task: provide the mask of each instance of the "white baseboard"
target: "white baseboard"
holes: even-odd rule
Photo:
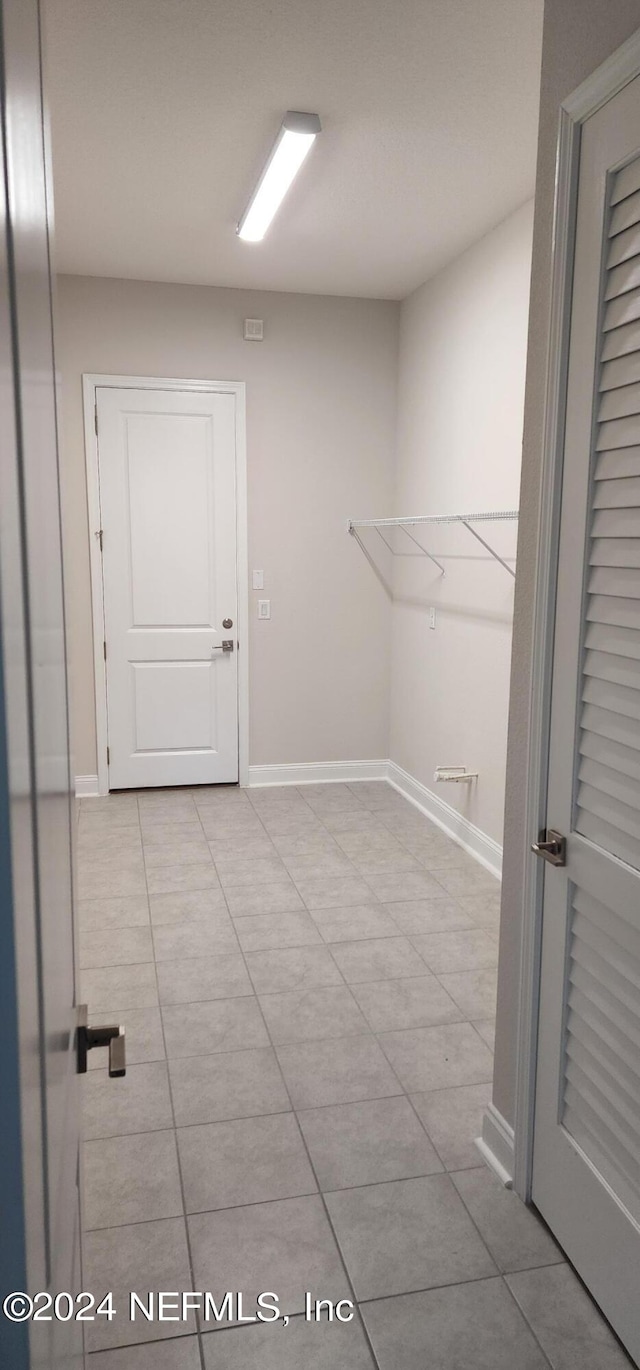
[[[75,792],[76,798],[99,797],[99,788],[97,775],[88,775],[86,776],[75,776]]]
[[[488,1166],[497,1176],[506,1188],[513,1188],[514,1159],[515,1153],[514,1130],[491,1102],[487,1107],[484,1114],[482,1136],[476,1139],[476,1146]]]
[[[360,760],[319,763],[298,763],[249,766],[249,787],[292,785],[316,783],[353,782],[367,780],[387,780],[388,761],[384,760],[364,761]]]
[[[387,781],[464,849],[495,875],[501,876],[502,850],[499,844],[485,834],[438,795],[434,793],[395,763],[385,759],[260,765],[249,766],[249,787],[261,787],[380,780]],[[75,793],[78,798],[97,797],[99,793],[98,775],[88,775],[75,778]]]
[[[299,785],[314,783],[347,782],[351,783],[366,780],[386,780],[465,850],[474,857],[493,874],[500,877],[502,864],[502,848],[448,803],[392,761],[381,759],[368,761],[341,761],[321,763],[296,763],[249,766],[249,787]]]
[[[442,798],[413,777],[394,762],[388,761],[387,766],[387,777],[391,785],[424,813],[449,836],[493,874],[500,878],[502,867],[502,847],[473,824]]]

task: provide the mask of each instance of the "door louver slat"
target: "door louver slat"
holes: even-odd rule
[[[585,675],[609,681],[630,688],[640,689],[640,662],[635,658],[629,659],[623,656],[592,650],[588,650],[585,657],[584,668]]]
[[[604,1075],[620,1083],[620,1087],[633,1108],[640,1089],[640,1078],[632,1062],[622,1060],[617,1050],[612,1050],[583,1020],[578,1013],[570,1011],[567,1022],[570,1043],[568,1053],[570,1059],[587,1075],[592,1075],[596,1081]]]
[[[586,617],[589,623],[598,622],[637,631],[640,630],[640,606],[632,600],[619,596],[591,593],[589,600]]]
[[[640,570],[635,568],[604,565],[593,569],[589,581],[588,587],[590,594],[614,597],[636,599],[640,589]]]
[[[597,846],[604,847],[612,855],[632,866],[636,869],[640,869],[640,841],[622,831],[617,825],[606,822],[601,816],[597,816],[591,813],[585,808],[580,808],[580,832]]]
[[[636,931],[630,923],[595,900],[586,901],[586,911],[580,911],[578,897],[574,901],[575,915],[572,934],[579,938],[599,956],[606,960],[626,979],[636,986],[640,987],[640,961],[638,957],[638,939]],[[638,1073],[640,1079],[640,1059],[638,1059]]]
[[[612,995],[604,985],[595,980],[590,972],[575,962],[571,965],[570,984],[583,994],[587,1007],[586,1011],[586,1021],[591,1022],[592,1009],[596,1010],[604,1016],[618,1032],[634,1041],[634,1033],[640,1025],[634,1012],[626,1008],[616,995]]]
[[[614,684],[608,681],[600,680],[590,677],[585,680],[583,691],[583,698],[585,702],[609,711],[640,720],[640,693],[636,690]]]
[[[607,260],[607,268],[612,268],[640,253],[640,224],[634,222],[627,228],[622,230],[611,238]]]
[[[610,206],[616,206],[624,199],[633,195],[640,190],[640,159],[636,158],[615,174],[612,183],[609,200]],[[636,213],[636,218],[640,220],[640,213]]]
[[[640,325],[636,320],[621,326],[611,331],[604,337],[601,356],[603,362],[610,361],[640,350]]]
[[[586,648],[634,658],[640,658],[640,634],[636,630],[603,623],[592,623],[587,623],[587,631],[585,641]]]
[[[567,1084],[565,1126],[590,1157],[598,1159],[598,1168],[603,1176],[618,1177],[621,1173],[634,1190],[638,1190],[639,1164],[633,1153],[629,1127],[623,1130],[618,1119],[611,1116],[605,1100],[601,1098],[583,1073],[574,1069]]]
[[[640,476],[640,447],[630,447],[621,449],[613,449],[599,454],[594,474],[596,481]]]
[[[581,741],[581,752],[583,748],[585,734],[596,733],[603,737],[608,738],[635,752],[640,756],[640,731],[636,722],[601,708],[589,705],[584,708],[582,715],[582,720],[583,737]]]
[[[588,757],[583,757],[581,763],[579,771],[579,780],[593,789],[597,789],[640,811],[640,782],[629,777],[621,776],[619,772],[606,767]]]
[[[634,257],[622,262],[618,265],[610,267],[608,274],[605,299],[610,300],[639,287],[640,283],[640,258]]]
[[[610,828],[619,829],[622,834],[637,840],[640,850],[640,815],[626,804],[612,797],[603,787],[599,788],[586,784],[580,784],[578,788],[578,804],[581,810],[589,813],[592,818],[601,817]]]
[[[596,447],[596,451],[608,450],[612,448],[636,445],[640,442],[640,413],[635,415],[603,422],[600,427]]]
[[[582,758],[591,759],[598,762],[607,769],[614,770],[618,773],[640,780],[640,752],[633,753],[630,748],[592,731],[584,731],[581,738],[581,749]]]
[[[608,1015],[606,1011],[576,984],[572,983],[569,988],[568,1001],[569,1015],[566,1023],[569,1027],[572,1012],[574,1016],[573,1032],[576,1036],[578,1032],[577,1023],[581,1024],[580,1030],[589,1034],[605,1047],[611,1050],[618,1061],[623,1061],[633,1069],[637,1063],[640,1046],[640,1024],[633,1030],[633,1024],[628,1022],[622,1026]]]
[[[640,222],[640,190],[633,194],[621,197],[618,202],[612,201],[612,205],[616,206],[612,210],[609,228],[609,237],[614,237]]]
[[[600,478],[596,483],[594,494],[594,509],[638,508],[640,507],[640,477],[625,477],[609,480]]]
[[[640,1132],[640,1112],[633,1107],[633,1100],[625,1092],[619,1075],[607,1078],[593,1055],[583,1050],[575,1039],[571,1039],[568,1049],[567,1080],[580,1086],[583,1099],[587,1099],[591,1107],[605,1125],[608,1131],[614,1134],[619,1142],[625,1137],[630,1153],[634,1145],[634,1131]]]
[[[605,333],[640,319],[640,289],[636,288],[623,295],[609,301],[606,306],[604,314],[603,327]]]
[[[611,538],[621,537],[626,538],[640,538],[640,510],[636,508],[624,510],[599,510],[595,512],[592,528],[592,538],[606,537]]]
[[[599,409],[599,421],[604,421],[616,418],[637,414],[639,407],[638,401],[640,394],[640,387],[637,382],[620,384],[603,392]]]
[[[640,381],[640,352],[632,352],[631,353],[612,360],[603,364],[600,380],[600,391],[604,392]]]
[[[593,542],[590,551],[589,561],[592,566],[598,565],[611,567],[620,566],[626,567],[640,566],[640,542],[633,539],[610,539],[601,538]]]

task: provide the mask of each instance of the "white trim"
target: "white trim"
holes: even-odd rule
[[[475,1145],[486,1163],[498,1177],[506,1188],[513,1188],[513,1178],[515,1154],[514,1130],[491,1102],[487,1107],[484,1114],[482,1135],[475,1140]]]
[[[551,307],[548,344],[542,470],[537,541],[537,559],[529,721],[525,835],[527,847],[545,825],[554,620],[559,539],[559,524],[574,243],[581,124],[640,74],[640,29],[569,96],[560,107],[553,230]],[[519,970],[515,1118],[514,1188],[525,1201],[530,1200],[533,1153],[543,875],[541,864],[528,852],[523,887],[521,955]]]
[[[386,759],[371,761],[350,761],[317,763],[297,763],[249,766],[249,787],[258,787],[338,782],[349,783],[368,780],[386,780],[389,763]]]
[[[238,602],[237,606],[238,670],[238,719],[239,783],[248,784],[249,762],[249,615],[246,431],[246,387],[244,382],[122,376],[87,373],[82,376],[87,489],[93,630],[98,795],[106,795],[109,791],[107,756],[108,727],[107,723],[106,672],[103,651],[105,633],[102,580],[102,562],[98,538],[93,535],[101,526],[98,468],[98,440],[95,430],[96,387],[177,390],[189,392],[234,394],[236,401],[236,494]]]
[[[386,759],[305,763],[290,763],[250,766],[248,783],[250,788],[337,782],[352,783],[360,781],[385,780],[468,853],[493,874],[500,879],[502,858],[502,849],[496,841],[485,834],[438,795],[434,793],[394,762]]]
[[[574,124],[581,124],[640,74],[640,29],[638,29],[564,100],[561,107],[570,117]]]
[[[88,775],[84,776],[75,776],[75,794],[76,798],[91,798],[99,796],[99,784],[97,775]]]
[[[462,815],[440,796],[430,790],[395,763],[390,760],[387,773],[390,784],[421,811],[459,845],[493,874],[500,878],[502,863],[502,847]]]

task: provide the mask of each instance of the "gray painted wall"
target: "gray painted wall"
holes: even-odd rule
[[[536,573],[538,512],[539,508],[550,292],[556,141],[560,103],[640,26],[640,0],[546,0],[543,37],[540,120],[533,252],[518,553],[518,577],[515,600],[507,774],[502,913],[494,1091],[494,1103],[507,1122],[514,1122],[518,989],[524,861],[530,836],[525,830],[523,777],[528,763],[528,723],[532,650],[533,600]]]

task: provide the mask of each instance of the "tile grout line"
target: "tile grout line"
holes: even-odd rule
[[[284,1088],[291,1106],[291,1110],[309,1166],[317,1187],[317,1192],[344,1271],[348,1287],[353,1299],[354,1305],[358,1312],[358,1319],[362,1332],[371,1354],[374,1366],[380,1370],[379,1363],[370,1340],[359,1306],[342,1251],[337,1239],[315,1168],[293,1103],[287,1082],[282,1070],[275,1045],[258,997],[256,993],[256,999],[271,1048],[275,1057]],[[241,946],[241,950],[244,959],[244,951]]]
[[[382,1370],[375,1352],[361,1313],[360,1308],[342,1250],[337,1238],[324,1196],[318,1178],[291,1096],[287,1082],[282,1071],[274,1042],[257,995],[256,998],[270,1045],[276,1059],[283,1084],[291,1106],[291,1110],[309,1166],[317,1187],[317,1194],[320,1199],[327,1223],[332,1236],[351,1296],[358,1315],[358,1321],[372,1358],[373,1364],[376,1370]]]
[[[165,1058],[165,1065],[173,1125],[173,1134],[182,1205],[182,1217],[184,1228],[191,1284],[191,1288],[195,1290],[195,1274],[193,1256],[187,1215],[182,1164],[178,1142],[178,1132],[176,1123],[173,1093],[165,1033],[164,1022],[160,1000],[160,987],[157,972],[157,963],[155,957],[155,945],[152,932],[152,944],[154,951],[154,972],[158,996],[159,1014]],[[198,1352],[201,1370],[206,1370],[199,1318],[196,1311],[195,1322]],[[143,842],[143,856],[147,894],[149,896],[146,861]]]
[[[358,1100],[347,1100],[334,1103],[314,1104],[303,1107],[279,1108],[268,1112],[233,1115],[226,1117],[176,1123],[176,1129],[182,1130],[228,1123],[249,1121],[253,1119],[283,1116],[291,1112],[301,1113],[320,1112],[330,1109],[350,1107],[362,1103],[375,1103],[405,1097],[412,1103],[411,1094],[405,1091],[399,1081],[398,1093],[375,1096]],[[126,1132],[108,1133],[86,1138],[89,1142],[131,1137],[172,1130],[169,1124],[158,1127],[138,1129]],[[203,1060],[220,1056],[240,1054],[264,1050],[272,1050],[278,1067],[277,1048],[240,1048],[231,1052],[209,1053],[194,1057],[170,1058],[175,1061],[186,1060]],[[435,1143],[428,1132],[422,1119],[417,1115],[422,1128],[442,1163],[444,1171],[450,1174],[482,1168],[481,1158],[469,1166],[457,1165],[454,1170],[447,1167]],[[435,1093],[448,1092],[459,1089],[474,1088],[487,1083],[483,1080],[476,1085],[448,1087],[444,1090],[418,1091],[414,1093]],[[138,1065],[168,1065],[169,1061],[161,1060],[137,1063],[131,1068],[136,1069]],[[106,1071],[102,1069],[95,1072],[103,1081],[106,1077]],[[320,1046],[325,1038],[302,1045]],[[333,1041],[360,1040],[357,1038],[327,1039]],[[347,1189],[360,1186],[342,1186]],[[387,1183],[383,1181],[371,1183]]]
[[[554,1370],[553,1362],[547,1355],[537,1334],[529,1319],[521,1308],[506,1279],[506,1274],[519,1273],[501,1270],[497,1260],[494,1256],[488,1242],[484,1237],[464,1197],[455,1185],[453,1185],[472,1223],[496,1267],[498,1274],[503,1286],[508,1292],[510,1299],[515,1305],[532,1334],[550,1370]],[[527,1267],[531,1270],[549,1268],[549,1265],[561,1264],[557,1262],[549,1262],[544,1265]]]

